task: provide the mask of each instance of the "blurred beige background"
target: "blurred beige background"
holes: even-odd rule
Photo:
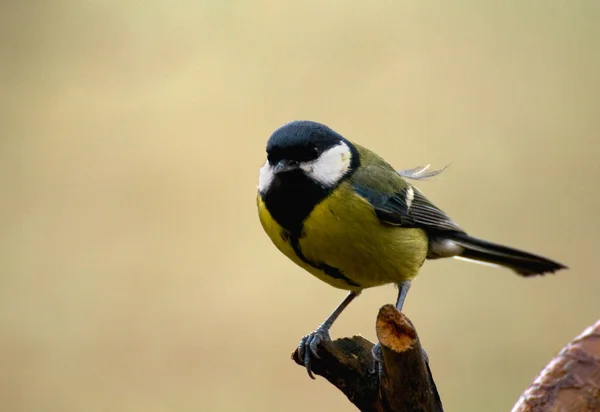
[[[0,409],[4,411],[259,411],[354,410],[347,400],[323,379],[312,381],[288,357],[302,335],[314,329],[345,295],[296,268],[270,244],[255,215],[255,188],[267,138],[274,129],[293,118],[318,120],[380,153],[400,169],[430,163],[437,167],[453,164],[442,176],[418,186],[472,234],[553,257],[572,268],[555,276],[525,280],[502,270],[450,260],[426,263],[409,296],[405,310],[418,327],[447,411],[508,411],[537,373],[566,342],[600,317],[599,233],[600,229],[600,4],[595,0],[568,2],[554,0],[523,2],[432,1],[376,2],[341,1],[267,2],[165,0],[106,2],[65,0],[3,3],[0,14],[1,56],[0,213]],[[396,298],[392,286],[368,291],[349,307],[332,330],[334,337],[362,334],[373,340],[376,309]]]

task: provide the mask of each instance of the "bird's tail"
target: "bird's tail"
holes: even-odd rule
[[[451,237],[452,242],[460,246],[462,250],[456,257],[479,262],[502,266],[511,269],[521,276],[528,276],[541,275],[547,273],[552,273],[568,267],[564,265],[546,258],[526,252],[480,239],[472,237],[464,233],[457,233]]]

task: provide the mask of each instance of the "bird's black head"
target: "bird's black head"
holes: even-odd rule
[[[267,152],[268,164],[272,166],[273,173],[277,174],[300,169],[316,181],[322,183],[340,179],[347,171],[355,169],[359,163],[359,155],[354,145],[335,131],[325,125],[310,121],[293,121],[282,126],[272,134],[267,143]],[[308,172],[315,170],[315,165],[322,173],[312,175]],[[338,176],[340,171],[344,172]]]
[[[286,229],[292,230],[292,225],[296,228],[317,204],[325,198],[341,182],[353,173],[360,164],[359,152],[352,143],[330,128],[320,123],[309,121],[293,121],[282,126],[272,134],[267,143],[267,161],[260,172],[258,189],[274,218]]]
[[[316,159],[325,151],[347,140],[330,128],[320,123],[309,121],[294,121],[284,125],[278,129],[272,134],[267,143],[268,162],[273,165],[282,160],[296,161],[297,163],[312,161]]]

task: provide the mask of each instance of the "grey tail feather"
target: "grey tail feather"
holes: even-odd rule
[[[540,256],[509,247],[496,244],[480,239],[472,237],[464,233],[456,233],[450,239],[464,249],[458,257],[498,265],[511,269],[521,276],[530,276],[541,275],[547,273],[553,273],[559,270],[568,268],[565,265]]]

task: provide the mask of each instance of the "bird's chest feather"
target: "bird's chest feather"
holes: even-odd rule
[[[304,222],[300,239],[300,245],[307,257],[324,261],[337,267],[345,267],[347,271],[352,263],[361,264],[361,260],[372,260],[375,251],[385,250],[389,241],[386,237],[387,228],[381,226],[375,213],[367,201],[356,194],[349,185],[342,184],[320,203],[316,205]]]
[[[300,224],[299,229],[295,234],[281,225],[274,219],[265,202],[259,199],[259,212],[263,227],[277,248],[296,263],[322,280],[335,286],[347,289],[369,287],[400,281],[414,277],[425,258],[427,247],[427,239],[425,233],[419,229],[407,229],[383,225],[379,221],[372,207],[367,200],[356,194],[350,185],[344,182],[313,207]],[[360,286],[348,285],[348,280]],[[326,266],[327,271],[321,270]]]
[[[299,245],[307,258],[323,262],[338,269],[351,279],[366,287],[405,280],[415,276],[426,257],[428,242],[425,232],[420,229],[389,226],[381,223],[367,200],[361,197],[349,185],[343,184],[326,199],[315,207],[304,223]]]

